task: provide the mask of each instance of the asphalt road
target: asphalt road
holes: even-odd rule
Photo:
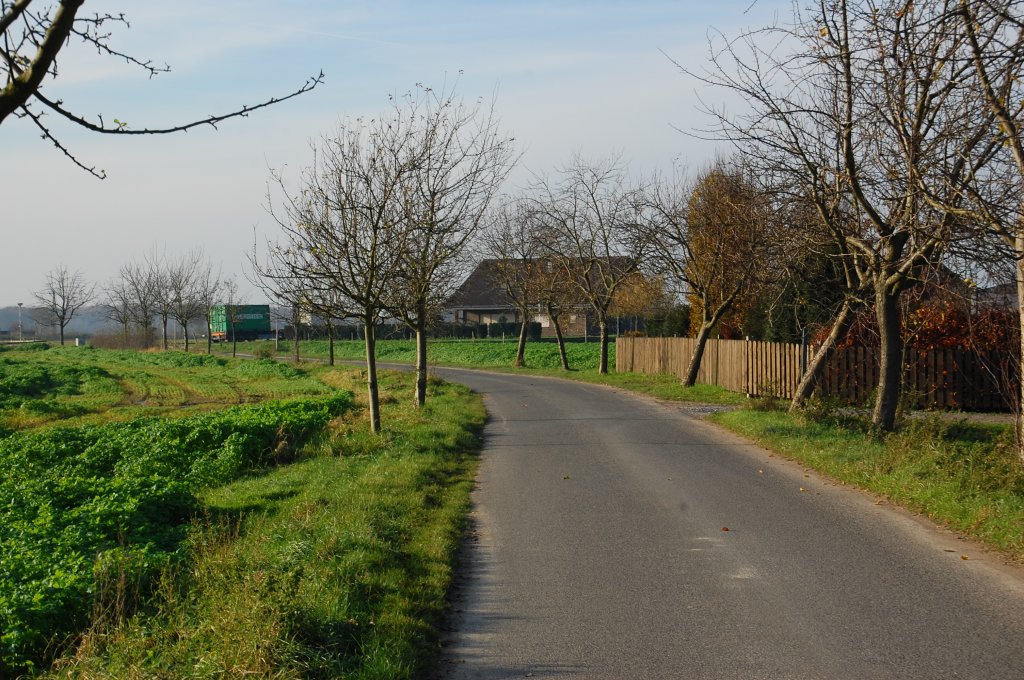
[[[482,392],[491,415],[474,502],[474,536],[467,546],[441,678],[1024,678],[1024,576],[975,546],[866,494],[832,483],[685,414],[682,409],[599,387],[548,379],[442,369],[437,372]]]

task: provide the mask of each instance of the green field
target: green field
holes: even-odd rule
[[[483,368],[510,368],[514,361],[517,345],[514,337],[504,340],[430,340],[428,344],[428,360],[431,364]],[[559,369],[560,363],[557,344],[553,342],[527,342],[525,349],[526,367],[540,369]],[[576,370],[592,370],[598,368],[599,342],[568,342],[566,347],[570,368]],[[379,362],[415,363],[415,342],[411,340],[382,340],[377,342],[377,358]],[[365,360],[365,346],[362,340],[335,341],[335,355],[338,360]],[[328,342],[322,340],[300,341],[300,356],[321,359],[328,357]],[[270,341],[239,343],[237,351],[245,353],[258,353],[272,350],[274,343]],[[291,356],[292,348],[291,341],[280,341],[278,351],[279,356]],[[609,346],[609,365],[614,367],[615,349],[613,341]]]
[[[0,438],[0,462],[7,472],[0,481],[0,623],[4,676],[186,677],[251,674],[280,677],[420,677],[437,656],[436,631],[467,506],[483,409],[479,398],[458,387],[431,382],[427,408],[418,411],[408,404],[408,376],[382,375],[385,432],[378,437],[367,432],[357,369],[317,367],[300,369],[267,361],[233,361],[199,355],[24,348],[0,352],[0,409],[7,429]]]
[[[147,415],[177,416],[244,403],[329,393],[329,388],[312,375],[270,360],[250,361],[179,352],[146,352],[98,350],[88,347],[49,347],[41,344],[25,347],[7,346],[0,353],[0,429],[19,430],[59,422],[64,425],[92,424]]]

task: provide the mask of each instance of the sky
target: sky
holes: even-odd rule
[[[173,257],[199,247],[225,275],[237,278],[251,301],[266,298],[247,283],[247,253],[278,231],[267,213],[267,188],[272,170],[294,178],[311,160],[310,143],[336,129],[341,119],[375,115],[389,108],[388,96],[407,92],[416,86],[451,87],[466,101],[493,100],[502,129],[516,138],[522,158],[503,189],[512,194],[537,174],[553,174],[575,154],[595,161],[618,155],[636,177],[679,164],[696,169],[729,149],[686,133],[710,124],[699,102],[743,107],[680,72],[674,61],[699,71],[707,60],[709,35],[733,36],[776,20],[790,5],[777,0],[707,1],[414,0],[334,1],[193,0],[120,2],[88,0],[82,12],[125,12],[132,25],[113,29],[112,48],[172,69],[151,79],[139,69],[72,42],[59,53],[59,78],[45,82],[44,93],[86,117],[118,118],[134,128],[174,125],[289,93],[322,70],[326,81],[311,92],[243,118],[174,135],[117,137],[92,133],[47,117],[59,139],[85,163],[106,171],[107,179],[97,180],[72,164],[26,121],[7,118],[0,127],[0,307],[30,301],[50,270],[61,263],[102,286],[124,265],[158,249]]]

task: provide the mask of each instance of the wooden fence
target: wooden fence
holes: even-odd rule
[[[1007,381],[1012,387],[1018,378],[1006,378],[1011,371],[1016,375],[1016,366],[1006,356],[996,353],[980,354],[957,347],[922,352],[907,350],[904,386],[906,395],[913,395],[919,408],[943,408],[973,410],[1006,410],[1010,407],[1001,388]],[[733,340],[708,340],[697,381],[756,396],[791,397],[801,375],[801,349],[799,344]],[[878,385],[878,348],[852,347],[837,352],[827,366],[818,393],[836,397],[848,404],[862,404],[868,401]],[[616,370],[621,372],[660,373],[684,376],[695,345],[694,338],[634,338],[620,337],[616,346]]]

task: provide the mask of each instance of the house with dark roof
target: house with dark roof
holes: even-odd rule
[[[521,323],[522,319],[519,310],[503,286],[499,270],[501,259],[483,259],[446,302],[445,320],[457,324]],[[588,304],[581,304],[562,313],[559,318],[563,334],[570,337],[593,336],[599,334]],[[555,337],[554,328],[542,305],[536,303],[530,306],[535,310],[527,321],[540,323],[542,337]],[[633,329],[638,320],[624,318],[612,321],[610,330],[613,334]]]
[[[446,317],[455,323],[472,324],[483,324],[505,322],[520,322],[518,310],[503,286],[498,271],[499,260],[493,259],[482,260],[451,296],[446,304],[447,312]]]
[[[467,325],[501,323],[522,323],[520,311],[503,286],[498,268],[501,261],[497,259],[483,259],[447,301],[445,319],[454,323]],[[560,320],[564,334],[570,336],[583,336],[597,331],[587,328],[587,311],[582,307],[562,314]],[[528,321],[540,324],[542,337],[555,337],[552,323],[540,305],[532,305],[536,312],[531,314]]]

